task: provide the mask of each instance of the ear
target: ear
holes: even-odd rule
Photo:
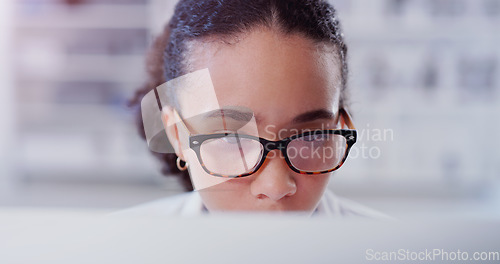
[[[171,144],[174,149],[176,155],[182,159],[185,160],[182,149],[181,142],[182,141],[180,135],[178,125],[181,120],[178,119],[178,115],[176,115],[175,111],[172,107],[166,106],[168,107],[163,107],[161,117],[162,115],[162,120],[164,125],[166,134]]]

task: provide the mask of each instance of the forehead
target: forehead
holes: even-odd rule
[[[278,125],[287,123],[301,113],[317,109],[328,109],[336,112],[341,88],[340,75],[340,64],[334,48],[323,44],[318,44],[299,35],[286,35],[270,30],[261,29],[242,35],[233,43],[221,43],[215,40],[201,42],[197,41],[192,43],[187,65],[188,71],[207,69],[210,75],[201,85],[196,85],[182,88],[178,91],[179,105],[184,116],[190,117],[228,106],[242,106],[252,110],[264,123]]]

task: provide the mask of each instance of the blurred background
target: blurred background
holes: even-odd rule
[[[415,214],[491,217],[500,217],[500,113],[500,0],[332,0],[342,21],[349,48],[351,111],[360,134],[360,139],[344,167],[335,174],[330,186],[336,193],[392,215]],[[182,192],[181,185],[174,179],[159,174],[159,165],[149,153],[145,142],[140,140],[133,122],[133,112],[126,107],[127,100],[145,79],[144,55],[154,36],[158,35],[172,13],[175,0],[1,0],[0,6],[0,207],[25,208],[78,209],[112,211]]]

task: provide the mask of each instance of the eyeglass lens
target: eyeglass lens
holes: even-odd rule
[[[261,161],[264,151],[264,147],[258,140],[249,138],[240,137],[234,134],[230,134],[220,138],[210,139],[203,142],[200,148],[200,154],[204,165],[210,172],[218,174],[233,176],[244,174],[254,171]],[[312,134],[293,139],[288,145],[286,151],[289,161],[293,167],[300,171],[311,172],[317,172],[334,169],[341,163],[347,148],[346,140],[343,136],[334,134]]]

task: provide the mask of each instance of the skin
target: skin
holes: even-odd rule
[[[261,137],[271,140],[276,140],[295,134],[298,130],[325,127],[338,128],[338,115],[340,88],[340,65],[334,49],[326,44],[318,44],[300,35],[284,35],[276,30],[265,28],[257,28],[246,34],[242,34],[232,43],[210,40],[194,42],[188,60],[188,67],[190,71],[205,69],[209,70],[212,83],[207,83],[216,94],[216,100],[207,95],[202,95],[198,100],[193,98],[193,94],[204,93],[200,88],[188,88],[177,91],[182,117],[192,116],[225,106],[240,106],[253,110],[256,119],[250,129],[245,128],[248,133],[254,131]],[[186,128],[178,123],[179,119],[172,108],[165,108],[164,113],[167,134],[179,157],[188,163],[192,182],[199,192],[206,207],[210,212],[229,211],[297,211],[311,213],[317,206],[332,174],[308,175],[293,172],[288,166],[278,150],[273,150],[261,168],[255,173],[247,177],[227,180],[208,175],[202,168],[193,150],[189,149],[187,143],[189,133]],[[312,115],[298,123],[291,121],[299,115],[321,109],[332,113],[331,117]],[[187,124],[189,130],[195,130],[196,124]],[[197,121],[198,125],[204,121]]]

